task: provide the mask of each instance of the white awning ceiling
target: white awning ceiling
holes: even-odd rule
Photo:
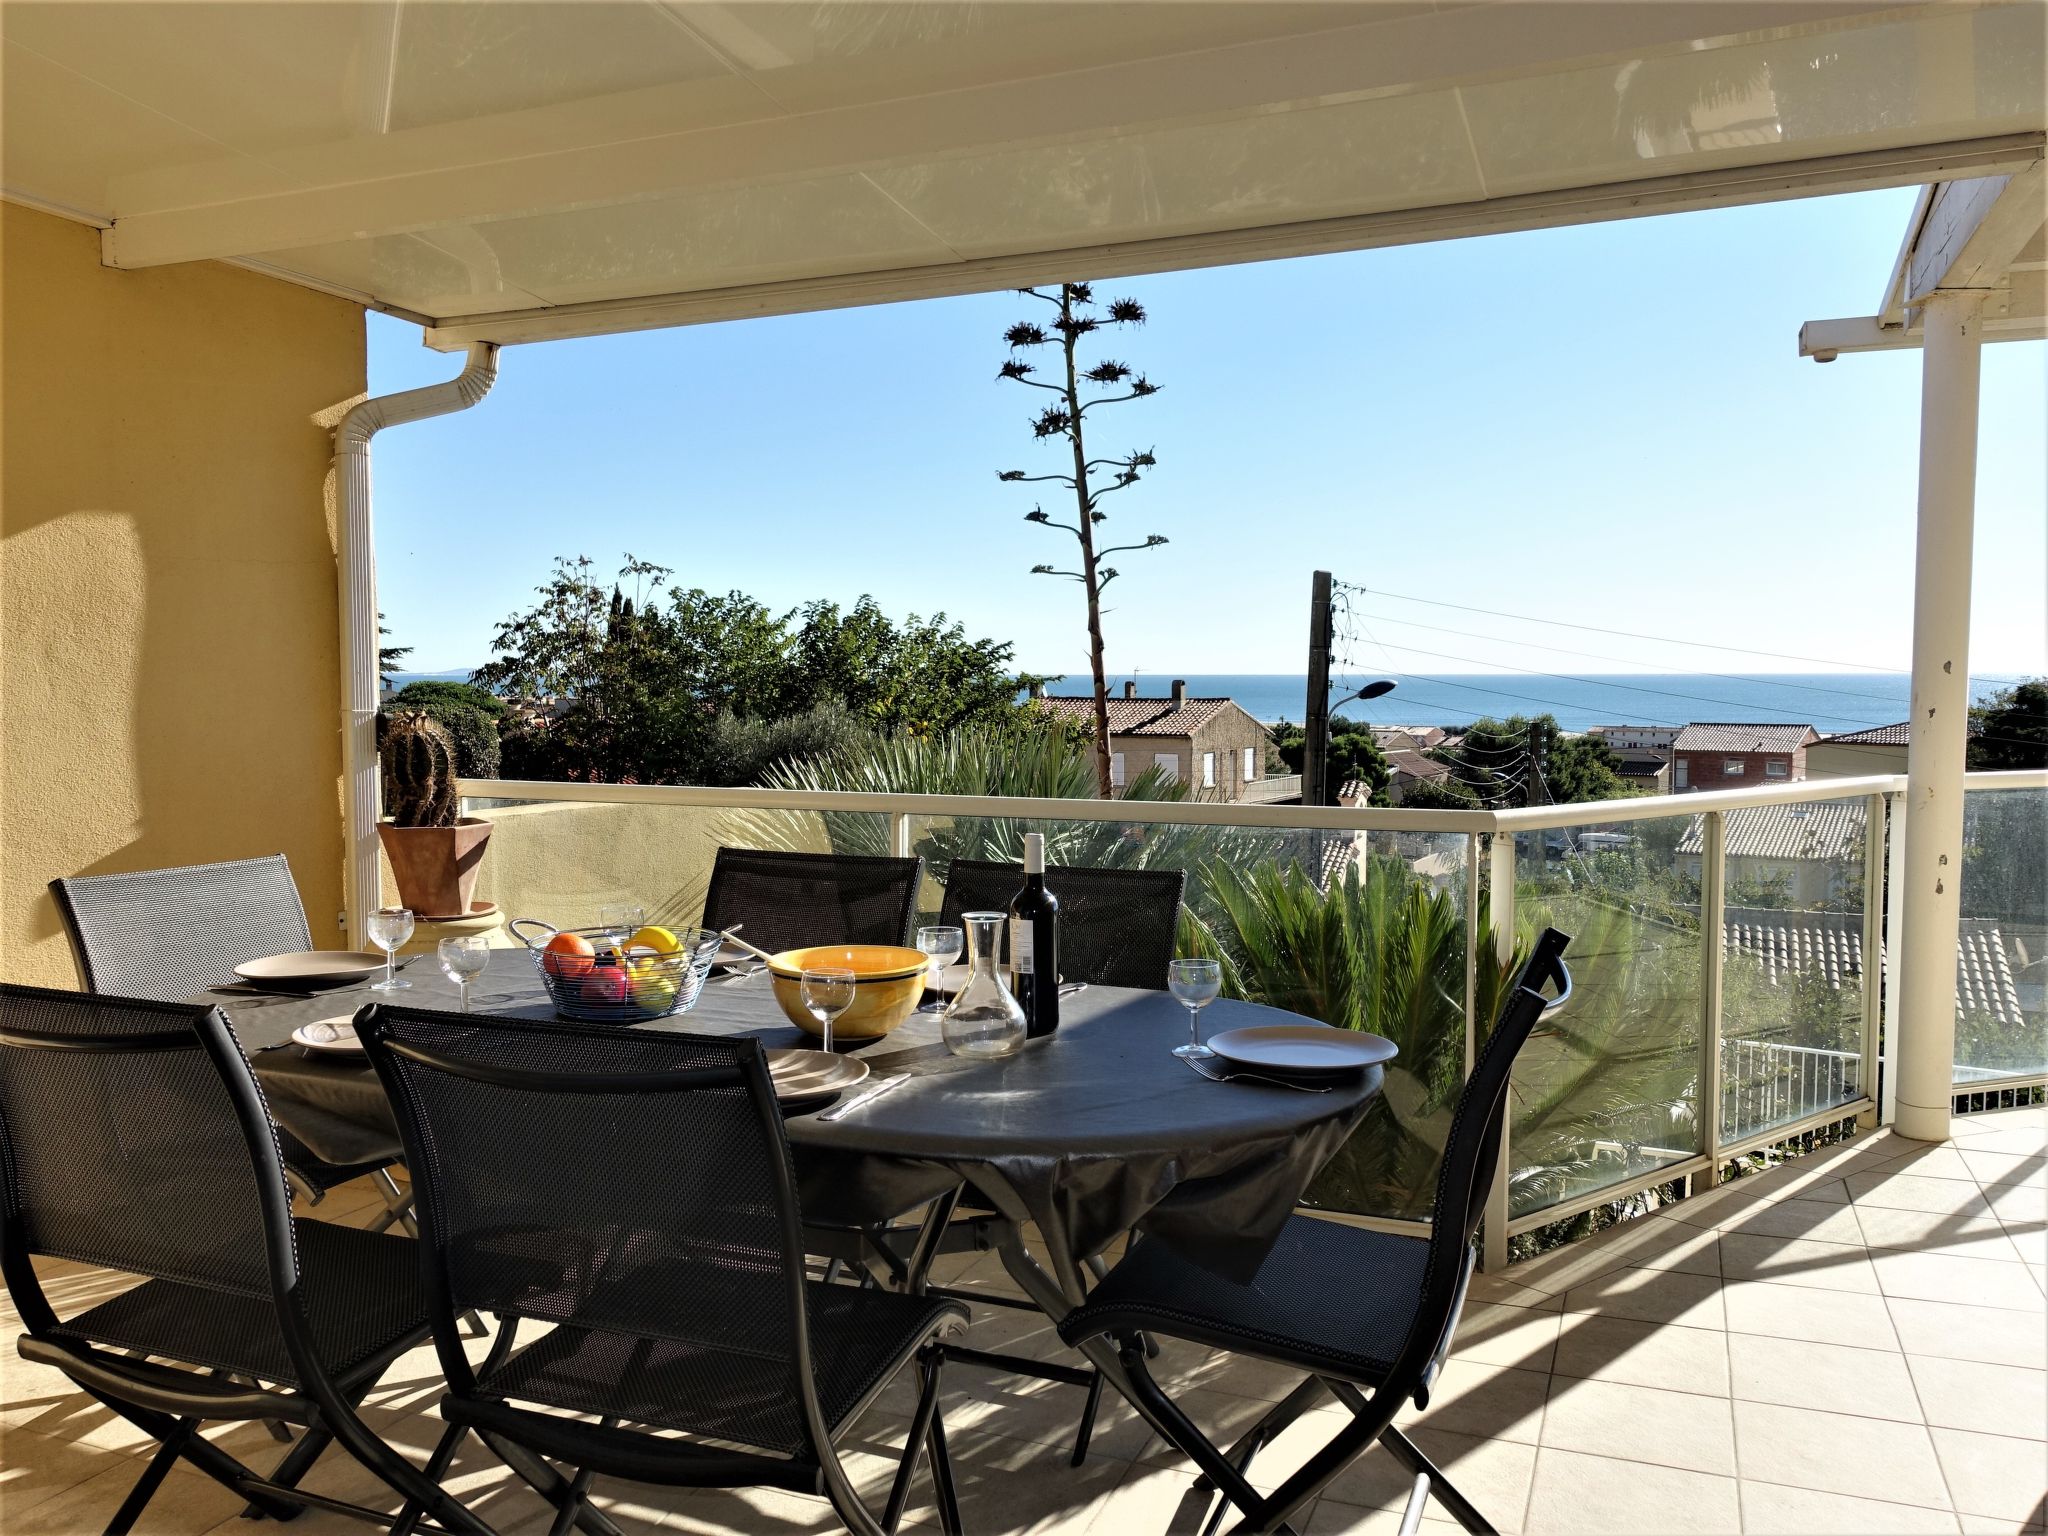
[[[12,0],[0,10],[0,188],[9,196],[101,225],[109,264],[130,269],[197,259],[228,259],[422,320],[434,345],[516,341],[1375,245],[1829,191],[2011,174],[2038,160],[2044,125],[2043,9],[2036,3],[1879,6],[1868,0],[1491,0],[1364,4],[742,3],[594,0],[584,3],[116,4]]]

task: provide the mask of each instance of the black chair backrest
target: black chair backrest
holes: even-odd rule
[[[1538,939],[1476,1060],[1455,1108],[1440,1167],[1421,1305],[1404,1354],[1414,1349],[1433,1353],[1463,1283],[1473,1244],[1496,1173],[1514,1059],[1543,1013],[1568,998],[1572,984],[1562,958],[1570,937],[1547,928]],[[1547,1000],[1540,989],[1554,982],[1558,996]]]
[[[311,938],[302,903],[283,854],[263,858],[115,874],[62,878],[51,882],[77,948],[89,991],[172,1001],[236,981],[234,965],[273,954],[310,949]]]
[[[454,1316],[470,1308],[618,1335],[744,1353],[753,1363],[751,1381],[678,1380],[685,1397],[725,1391],[772,1399],[773,1435],[783,1449],[815,1448],[800,1219],[782,1124],[758,1041],[558,1023],[499,1023],[402,1007],[376,1006],[359,1015],[357,1028],[396,1107],[414,1183],[435,1337],[450,1384],[460,1393],[474,1388]]]
[[[288,1188],[258,1087],[224,1017],[214,1008],[0,985],[0,1170],[4,1170],[6,1267],[9,1287],[20,1296],[29,1255],[43,1255],[270,1300],[295,1277]]]
[[[848,943],[907,945],[923,866],[922,859],[761,851],[720,847],[706,894],[703,923],[706,928],[725,929],[744,922],[743,936],[755,947],[773,952],[803,946]]]
[[[1168,967],[1175,954],[1178,918],[1185,880],[1184,870],[1049,866],[1045,881],[1060,903],[1059,956],[1061,974],[1068,982],[1159,990],[1166,986]],[[957,927],[966,911],[1005,911],[1024,881],[1021,864],[955,859],[947,871],[940,923]]]

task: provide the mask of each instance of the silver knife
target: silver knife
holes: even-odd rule
[[[837,1120],[856,1109],[861,1108],[909,1080],[909,1073],[878,1079],[862,1091],[820,1113],[817,1117],[820,1122]]]

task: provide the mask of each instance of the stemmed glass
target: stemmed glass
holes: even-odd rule
[[[627,902],[600,905],[599,910],[599,926],[609,938],[614,950],[622,950],[630,937],[646,924],[643,906]]]
[[[833,1050],[832,1035],[833,1022],[851,1006],[855,996],[855,974],[850,968],[818,967],[803,969],[800,984],[802,1000],[806,1009],[821,1026],[824,1051]]]
[[[964,934],[960,928],[951,926],[919,927],[916,937],[916,948],[928,957],[927,990],[938,990],[943,969],[960,955],[964,946]],[[916,1011],[922,1014],[939,1014],[945,1012],[947,1004],[942,1000],[924,1004]]]
[[[472,935],[443,937],[437,944],[437,954],[442,971],[460,990],[462,1013],[470,1012],[469,987],[488,965],[489,947],[483,935]]]
[[[387,966],[384,979],[372,986],[371,990],[386,991],[408,989],[413,984],[395,974],[395,951],[410,939],[415,929],[415,914],[405,907],[380,907],[369,914],[366,929],[369,939],[387,954]]]
[[[1199,1012],[1219,995],[1221,983],[1220,963],[1212,959],[1175,959],[1169,965],[1169,990],[1190,1012],[1190,1041],[1174,1048],[1172,1053],[1182,1058],[1197,1059],[1213,1057],[1214,1052],[1201,1042],[1199,1031]]]

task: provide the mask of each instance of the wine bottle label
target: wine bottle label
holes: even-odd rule
[[[1019,972],[1029,971],[1034,965],[1033,927],[1031,921],[1022,917],[1013,917],[1010,921],[1010,952],[1012,969]]]

